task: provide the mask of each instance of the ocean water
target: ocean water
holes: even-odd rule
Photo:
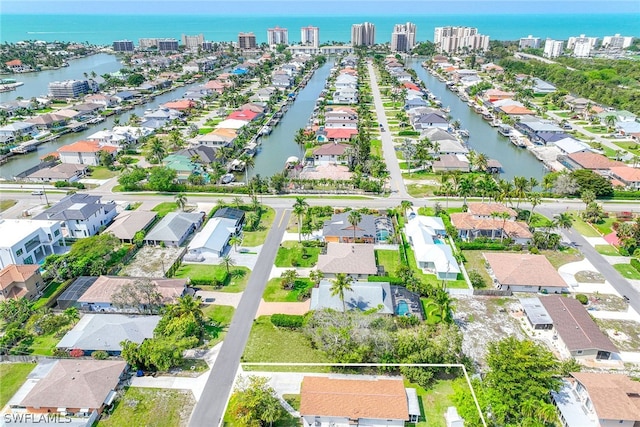
[[[14,42],[22,40],[67,41],[86,42],[102,45],[111,44],[114,40],[127,39],[137,43],[139,38],[168,37],[180,39],[181,34],[204,34],[206,41],[236,41],[238,32],[255,32],[258,43],[266,42],[266,29],[276,26],[288,28],[290,42],[297,42],[300,38],[300,27],[310,25],[319,26],[321,43],[333,41],[348,42],[350,38],[350,28],[353,23],[370,22],[376,24],[376,42],[381,43],[390,41],[393,24],[409,21],[417,24],[417,41],[432,40],[435,26],[457,25],[477,27],[480,33],[485,34],[496,40],[515,40],[530,34],[542,38],[564,39],[582,34],[594,37],[618,34],[629,36],[640,36],[640,15],[633,13],[621,14],[467,14],[382,15],[370,16],[284,16],[176,15],[13,15],[3,14],[0,18],[0,42]]]

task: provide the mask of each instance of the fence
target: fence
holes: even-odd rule
[[[41,361],[52,360],[56,360],[56,358],[47,356],[33,355],[0,355],[0,362],[9,362],[32,363],[37,363]]]
[[[180,253],[177,257],[175,262],[168,269],[165,274],[165,277],[173,277],[173,276],[179,267],[181,266],[182,260],[185,255],[187,251],[187,250],[186,246]]]

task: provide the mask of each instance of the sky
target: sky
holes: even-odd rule
[[[0,13],[5,14],[191,14],[232,14],[297,15],[371,15],[395,13],[402,14],[412,11],[417,14],[510,14],[519,13],[554,14],[577,13],[584,14],[607,13],[640,13],[640,0],[444,0],[400,0],[396,1],[380,0],[269,0],[262,1],[246,0],[78,0],[0,0]]]

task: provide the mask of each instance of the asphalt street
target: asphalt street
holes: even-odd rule
[[[255,266],[249,278],[246,289],[236,311],[224,341],[201,396],[192,414],[189,425],[193,427],[214,426],[221,425],[227,404],[243,352],[272,267],[283,235],[289,222],[291,210],[276,209],[275,219],[272,227],[268,234]]]

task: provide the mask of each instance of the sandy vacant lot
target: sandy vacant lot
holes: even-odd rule
[[[165,273],[178,258],[184,248],[167,247],[163,248],[159,246],[143,246],[127,266],[121,270],[120,275],[124,276],[158,278],[164,277]]]

